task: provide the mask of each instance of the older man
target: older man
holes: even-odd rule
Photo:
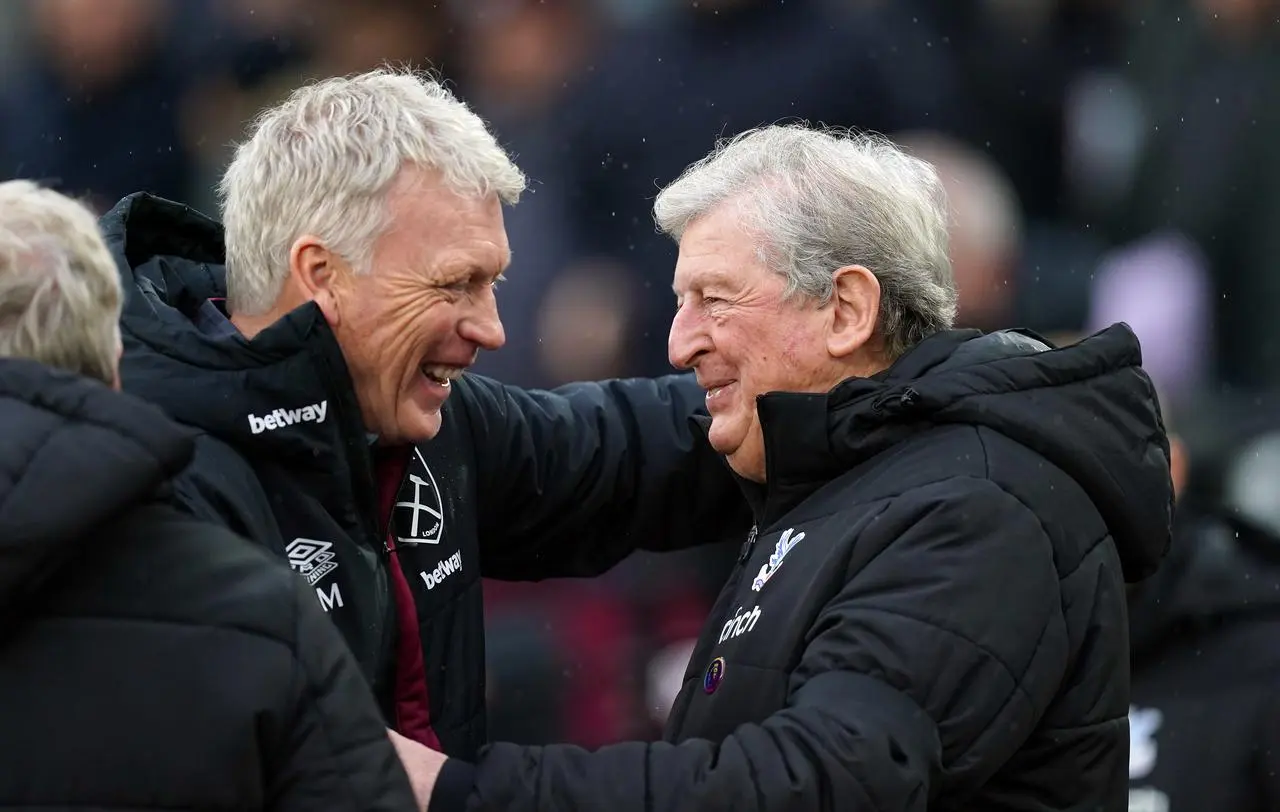
[[[679,304],[668,343],[673,363],[696,371],[709,407],[708,438],[737,474],[756,515],[756,527],[694,651],[663,742],[618,744],[593,753],[558,745],[534,750],[499,743],[484,752],[465,797],[455,781],[435,787],[431,809],[509,810],[598,809],[644,812],[687,810],[1124,810],[1126,802],[1128,669],[1124,584],[1152,573],[1168,544],[1171,495],[1168,446],[1157,401],[1132,332],[1118,325],[1068,348],[1052,349],[1026,333],[950,329],[956,301],[947,254],[947,208],[937,176],[930,166],[875,138],[796,127],[769,127],[724,143],[658,195],[657,223],[680,242],[674,285]]]
[[[481,576],[524,580],[600,573],[637,548],[662,549],[714,541],[749,528],[749,515],[728,471],[688,422],[704,406],[694,376],[577,385],[553,393],[529,393],[463,373],[481,350],[498,349],[504,339],[493,290],[511,262],[501,206],[516,202],[526,181],[477,116],[438,82],[416,74],[379,71],[311,84],[260,116],[221,181],[224,226],[185,207],[140,193],[124,200],[102,221],[129,291],[123,316],[123,386],[201,432],[195,461],[176,485],[182,504],[271,548],[302,574],[359,659],[393,729],[415,741],[468,758],[485,739]]]
[[[412,810],[414,798],[360,668],[304,583],[261,550],[221,528],[191,519],[168,503],[172,480],[193,459],[193,433],[170,422],[157,408],[119,391],[121,281],[90,210],[77,202],[24,180],[0,184],[0,576],[0,809],[345,810],[349,812]]]

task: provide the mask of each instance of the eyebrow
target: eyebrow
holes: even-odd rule
[[[710,271],[701,275],[699,279],[700,284],[696,287],[700,289],[705,289],[709,287],[722,286],[731,284],[732,278],[729,274],[723,271]],[[678,297],[680,294],[674,282],[671,287],[673,293]]]
[[[501,277],[510,269],[512,262],[512,253],[508,252],[496,266],[486,263],[475,262],[468,260],[460,260],[446,263],[443,267],[444,273],[450,276],[457,275],[464,275],[471,277],[497,278]]]

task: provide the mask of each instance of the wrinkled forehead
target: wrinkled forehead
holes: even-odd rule
[[[673,275],[672,289],[678,298],[693,293],[705,296],[725,297],[772,284],[774,276],[762,259],[753,241],[749,239],[712,239],[699,240],[693,243],[683,242]]]
[[[691,259],[687,261],[681,259],[677,261],[671,287],[677,297],[693,292],[700,292],[705,290],[735,287],[742,284],[741,276],[734,274],[729,264],[724,262],[723,257],[711,256]]]
[[[679,240],[679,253],[673,276],[673,287],[678,295],[685,291],[696,290],[712,285],[741,285],[759,276],[765,269],[760,250],[761,243],[757,234],[746,226],[741,201],[734,199],[720,204],[688,223]]]
[[[424,184],[398,191],[389,201],[387,227],[380,238],[379,253],[394,253],[420,267],[450,267],[467,266],[496,276],[510,265],[512,254],[506,231],[501,202],[496,195],[481,197],[458,194],[444,187]]]

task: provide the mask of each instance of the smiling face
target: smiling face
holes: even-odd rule
[[[511,260],[500,203],[494,195],[484,199],[460,196],[442,187],[431,175],[409,168],[394,185],[388,201],[389,226],[375,242],[370,273],[354,275],[344,261],[327,255],[337,267],[322,275],[314,296],[334,331],[349,368],[366,427],[386,444],[414,443],[430,439],[440,430],[442,406],[450,394],[450,382],[475,361],[479,349],[497,350],[506,341],[495,301],[494,285]]]
[[[682,235],[673,286],[679,304],[669,337],[669,358],[676,367],[695,370],[699,383],[707,390],[706,404],[712,419],[709,440],[739,475],[761,483],[765,478],[763,439],[756,408],[756,397],[771,392],[825,392],[849,374],[846,346],[852,339],[859,348],[871,330],[864,315],[861,325],[846,325],[839,295],[825,307],[800,297],[784,298],[786,280],[763,264],[755,252],[756,241],[739,226],[736,206],[722,205],[690,224]],[[855,294],[871,275],[858,267]],[[850,328],[860,328],[866,334],[850,339]]]

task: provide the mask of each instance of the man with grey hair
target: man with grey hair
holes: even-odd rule
[[[215,525],[195,521],[169,504],[172,481],[194,456],[193,434],[170,421],[155,407],[119,391],[121,283],[111,256],[86,205],[22,180],[0,183],[0,520],[0,808],[65,809],[409,810],[415,799],[358,665],[304,584],[259,549]]]
[[[224,226],[176,203],[137,193],[118,204],[102,221],[129,291],[122,319],[124,388],[160,405],[179,422],[202,429],[195,461],[177,484],[178,499],[199,515],[219,521],[279,553],[305,578],[361,663],[391,727],[409,740],[468,759],[485,740],[485,672],[481,577],[528,580],[599,574],[638,548],[663,549],[713,542],[750,527],[748,511],[721,459],[697,435],[689,419],[705,407],[694,376],[574,385],[552,393],[524,391],[464,373],[480,350],[496,350],[504,341],[494,290],[511,260],[501,208],[518,200],[526,180],[478,117],[434,78],[408,72],[380,70],[309,84],[261,114],[227,170],[221,188]],[[422,751],[396,736],[406,755]]]
[[[948,262],[946,200],[932,167],[879,138],[797,125],[754,130],[721,144],[660,194],[654,208],[659,226],[680,243],[673,287],[679,303],[668,342],[672,363],[695,371],[708,405],[707,436],[739,478],[757,524],[693,652],[662,742],[617,744],[592,753],[565,745],[531,749],[500,743],[485,750],[466,794],[454,784],[435,787],[432,809],[505,810],[607,809],[616,812],[931,810],[1124,810],[1126,801],[1128,669],[1124,584],[1151,574],[1168,545],[1171,498],[1168,445],[1155,392],[1141,367],[1138,340],[1120,324],[1067,348],[1053,349],[1028,333],[950,329],[956,298]]]

